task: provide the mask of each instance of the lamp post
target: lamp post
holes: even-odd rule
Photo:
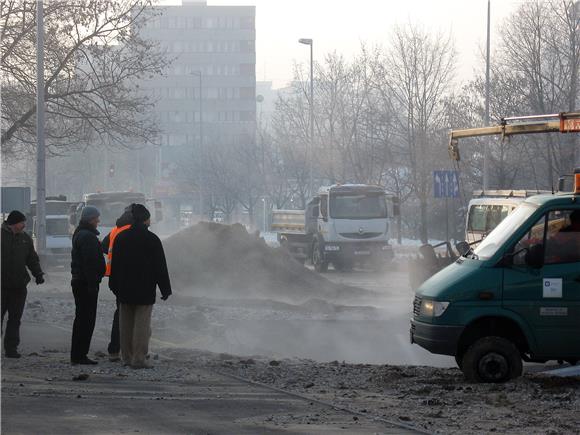
[[[313,188],[313,165],[314,131],[314,91],[313,82],[314,78],[313,63],[313,39],[309,38],[302,38],[298,40],[300,44],[309,45],[310,47],[310,116],[310,130],[309,159],[309,189],[310,195],[314,195]]]
[[[37,148],[36,213],[37,224],[36,231],[37,246],[36,247],[39,254],[43,255],[46,247],[46,164],[45,137],[45,96],[44,65],[44,21],[43,0],[37,0],[37,88],[37,104],[36,108],[37,120],[36,130],[37,136]]]
[[[204,141],[203,132],[203,112],[202,89],[203,91],[202,82],[202,73],[200,70],[192,71],[191,74],[199,78],[199,87],[198,85],[199,93],[199,133],[200,139],[199,144],[200,148],[199,150],[202,161],[202,167],[205,159]],[[200,179],[199,193],[200,207],[200,212],[202,216],[204,213],[204,209],[203,180]]]

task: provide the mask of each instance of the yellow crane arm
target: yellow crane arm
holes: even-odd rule
[[[537,115],[503,118],[500,124],[494,126],[474,128],[451,130],[448,150],[452,160],[459,161],[460,157],[458,144],[459,139],[484,136],[501,135],[502,138],[514,135],[558,132],[565,133],[580,132],[580,112],[563,112],[558,114]]]

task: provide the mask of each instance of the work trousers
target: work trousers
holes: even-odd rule
[[[146,357],[148,353],[150,336],[151,336],[151,318],[153,305],[140,305],[126,304],[120,303],[120,322],[121,354],[124,364],[134,367],[142,367],[146,365]]]
[[[120,338],[119,315],[119,302],[117,299],[116,304],[116,311],[115,309],[113,320],[110,337],[110,341],[108,345],[108,354],[120,354]]]
[[[71,349],[71,361],[75,362],[80,361],[86,358],[89,351],[96,320],[98,297],[98,286],[94,289],[89,289],[87,283],[76,280],[72,280],[71,284],[75,302],[75,317],[73,327]]]
[[[8,316],[4,339],[4,348],[6,352],[16,352],[20,341],[20,333],[19,333],[22,315],[24,310],[27,294],[27,289],[25,287],[18,289],[6,289],[2,288],[1,293],[1,312],[2,326],[7,312]]]

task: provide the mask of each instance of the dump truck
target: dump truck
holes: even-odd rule
[[[396,198],[388,194],[382,186],[360,184],[337,184],[329,186],[321,187],[316,195],[307,205],[306,210],[273,210],[272,216],[271,230],[277,233],[279,244],[288,249],[295,259],[303,263],[309,259],[317,272],[326,272],[330,263],[339,271],[350,271],[357,265],[379,269],[389,264],[394,256],[392,247],[389,243],[389,228],[390,220],[398,210]]]

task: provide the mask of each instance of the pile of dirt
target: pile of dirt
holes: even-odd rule
[[[177,288],[192,289],[195,293],[218,297],[232,296],[239,297],[267,297],[295,302],[313,298],[334,299],[343,296],[351,296],[364,290],[341,285],[336,285],[297,262],[283,248],[270,248],[259,235],[248,233],[244,226],[239,224],[227,225],[209,222],[202,222],[176,233],[164,241],[164,245],[173,286]]]

